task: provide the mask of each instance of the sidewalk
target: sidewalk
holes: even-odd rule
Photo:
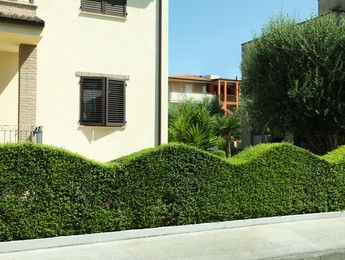
[[[340,212],[326,213],[260,219],[185,226],[109,233],[83,236],[76,236],[72,238],[55,238],[40,241],[52,241],[54,245],[62,244],[62,240],[70,241],[62,247],[7,253],[0,254],[0,259],[87,259],[240,259],[305,259],[312,260],[320,259],[324,260],[345,259],[345,214]],[[18,242],[0,243],[0,251],[24,250],[26,244],[35,245],[31,248],[40,247],[28,241],[16,241]],[[65,245],[79,243],[86,243],[82,245],[67,246]],[[87,244],[87,240],[99,242]]]

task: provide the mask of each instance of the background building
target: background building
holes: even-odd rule
[[[203,76],[189,75],[179,75],[175,76],[169,76],[169,102],[179,102],[184,99],[188,99],[201,100],[205,97],[217,97],[219,104],[223,110],[225,114],[230,114],[239,108],[240,94],[240,89],[241,81],[236,79],[221,78],[221,77],[214,75]]]

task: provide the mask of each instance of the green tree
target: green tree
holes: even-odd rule
[[[226,142],[226,154],[227,158],[231,157],[231,145],[232,137],[236,137],[239,136],[239,133],[241,129],[240,121],[238,117],[236,116],[216,116],[215,119],[215,126],[214,124],[216,134],[219,136],[224,138]]]
[[[345,143],[345,24],[345,20],[333,15],[325,15],[300,24],[294,19],[283,15],[271,20],[262,30],[262,34],[244,47],[242,67],[243,80],[241,89],[242,93],[242,108],[248,116],[249,121],[255,129],[264,132],[268,132],[275,137],[283,137],[289,130],[306,139],[318,153],[322,154],[335,148],[339,145]]]

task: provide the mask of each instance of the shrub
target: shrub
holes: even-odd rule
[[[232,220],[292,214],[343,210],[345,206],[345,192],[343,188],[345,183],[345,151],[344,147],[324,157],[320,157],[287,143],[267,144],[249,148],[228,160],[223,159],[195,148],[179,144],[170,144],[141,151],[106,164],[97,163],[63,150],[43,145],[25,144],[0,145],[0,241],[70,235],[141,228]]]
[[[208,152],[222,158],[226,158],[226,152],[223,150],[209,150]]]
[[[45,146],[26,143],[21,145],[9,144],[0,146],[0,236],[0,240],[9,240],[57,236],[114,230],[119,229],[114,223],[122,221],[122,217],[112,211],[111,204],[113,200],[108,200],[111,186],[115,187],[114,173],[115,165],[111,167],[93,162],[82,157],[65,151],[61,149]]]

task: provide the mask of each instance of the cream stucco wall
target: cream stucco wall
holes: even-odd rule
[[[18,53],[0,52],[0,125],[17,125],[18,121]]]
[[[158,84],[157,19],[157,0],[129,0],[127,9],[128,15],[126,19],[108,17],[81,13],[80,8],[80,0],[36,0],[37,10],[37,15],[45,21],[45,27],[42,35],[43,37],[38,46],[37,95],[37,124],[43,126],[44,131],[43,142],[68,149],[81,154],[87,157],[101,161],[107,161],[157,144],[157,130],[158,126],[157,113]],[[77,71],[123,75],[128,75],[131,79],[127,81],[126,96],[126,115],[127,125],[123,128],[79,126],[80,91],[79,77],[75,76]],[[163,73],[167,76],[167,54],[164,56]],[[167,106],[167,93],[163,101],[163,108]],[[164,38],[164,48],[167,49],[167,39]],[[167,77],[162,86],[167,89]],[[163,126],[162,132],[167,131],[167,126]]]

